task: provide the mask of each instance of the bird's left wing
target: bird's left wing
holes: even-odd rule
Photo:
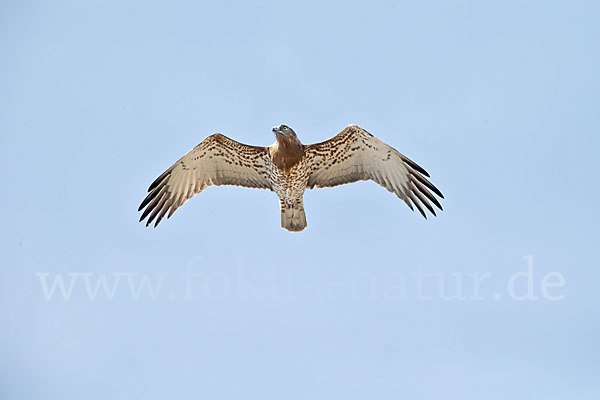
[[[306,155],[310,170],[307,188],[320,187],[329,187],[364,180],[372,180],[396,195],[400,198],[413,210],[412,202],[426,219],[422,204],[435,216],[435,211],[430,202],[441,210],[442,206],[432,193],[443,199],[442,193],[426,178],[430,175],[417,164],[375,137],[365,130],[355,125],[349,125],[336,136],[324,142],[306,146]]]
[[[211,185],[234,185],[247,187],[268,189],[272,190],[268,173],[269,155],[266,147],[244,145],[221,134],[216,133],[208,137],[180,159],[155,180],[148,189],[149,193],[140,206],[138,211],[144,210],[141,217],[140,222],[149,216],[146,227],[156,219],[154,227],[158,225],[168,211],[167,219],[171,217],[174,212],[189,199]]]

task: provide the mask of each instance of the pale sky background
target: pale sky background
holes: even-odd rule
[[[0,8],[0,165],[3,169],[0,298],[0,394],[1,399],[596,399],[600,398],[600,282],[598,158],[600,119],[600,4],[593,1],[363,1],[359,2],[45,1],[2,1]],[[208,188],[155,230],[138,223],[137,208],[151,182],[178,158],[215,130],[248,144],[267,145],[275,141],[270,127],[283,122],[293,127],[304,144],[325,140],[355,122],[425,167],[445,195],[444,212],[426,221],[372,181],[305,193],[308,229],[298,235],[281,230],[277,197],[271,192],[230,187]],[[94,299],[86,294],[85,278],[94,286],[100,277],[119,284],[108,299],[101,288]],[[65,301],[58,288],[47,300],[42,286],[58,277],[74,284]],[[528,292],[527,277],[517,275],[512,298],[508,286],[511,276],[527,270],[532,259],[532,295],[538,299],[515,300]],[[145,275],[156,290],[154,298],[144,288],[135,301],[128,283],[138,288]],[[459,276],[464,299],[446,299],[438,293],[455,294]],[[483,277],[478,296],[473,290],[473,272]],[[548,283],[561,284],[541,291],[545,275]],[[196,274],[186,285],[186,269]]]

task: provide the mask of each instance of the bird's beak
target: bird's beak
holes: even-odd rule
[[[280,128],[280,126],[276,126],[272,128],[272,130],[274,133],[276,137],[286,136],[286,135]]]

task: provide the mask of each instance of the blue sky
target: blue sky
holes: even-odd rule
[[[448,1],[402,2],[388,0],[367,2],[5,1],[0,7],[0,163],[3,170],[0,301],[0,397],[8,399],[309,398],[598,399],[600,281],[597,188],[600,81],[600,7],[593,1],[553,2]],[[351,123],[358,124],[425,167],[445,195],[444,212],[426,221],[372,181],[305,193],[308,229],[298,235],[280,229],[278,198],[271,192],[230,187],[208,188],[155,230],[139,224],[136,210],[152,180],[205,137],[217,131],[247,144],[268,145],[275,140],[269,128],[282,122],[293,127],[304,144],[325,140]]]

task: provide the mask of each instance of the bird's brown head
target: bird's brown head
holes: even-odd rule
[[[291,128],[284,124],[273,127],[272,131],[274,132],[277,139],[290,138],[298,139],[295,133]]]

